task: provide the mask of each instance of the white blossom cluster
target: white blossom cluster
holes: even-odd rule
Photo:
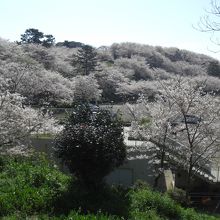
[[[206,82],[199,82],[192,78],[175,77],[177,78],[164,81],[160,81],[157,88],[159,92],[155,101],[150,102],[141,96],[139,102],[135,108],[130,106],[130,107],[135,119],[132,123],[134,135],[138,136],[145,140],[151,141],[158,146],[151,150],[161,161],[163,164],[165,160],[173,159],[189,170],[203,169],[205,167],[210,166],[210,159],[219,155],[220,149],[220,135],[219,131],[220,125],[220,119],[219,121],[220,111],[219,98],[212,93],[209,93],[205,91]]]
[[[5,92],[0,92],[0,143],[1,151],[4,151],[4,147],[11,147],[20,146],[24,144],[24,140],[33,133],[40,132],[48,133],[52,133],[57,131],[56,127],[56,121],[47,114],[43,114],[41,110],[36,110],[30,107],[23,106],[23,102],[24,98],[17,93],[11,93],[7,91],[3,91]]]

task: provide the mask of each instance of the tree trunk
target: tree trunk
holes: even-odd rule
[[[153,188],[156,189],[158,186],[158,182],[161,176],[161,173],[160,173],[155,177],[154,182]]]
[[[160,167],[161,171],[159,171],[158,175],[155,177],[154,182],[153,188],[157,188],[158,184],[158,182],[163,173],[162,171],[164,170],[164,164],[165,156],[165,152],[163,148],[163,151],[161,153],[160,163]]]
[[[191,183],[192,169],[193,168],[191,164],[188,170],[187,178],[186,189],[186,201],[189,201],[190,198],[189,195],[191,188]]]
[[[158,186],[158,182],[163,173],[162,171],[164,170],[165,153],[165,147],[166,149],[165,145],[167,136],[167,128],[166,126],[165,133],[163,139],[162,145],[159,140],[158,146],[159,146],[161,150],[160,161],[160,169],[161,169],[158,174],[155,178],[153,188],[156,188]]]

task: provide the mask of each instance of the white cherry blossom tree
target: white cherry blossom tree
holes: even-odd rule
[[[80,75],[73,78],[72,77],[73,82],[74,98],[75,101],[88,101],[86,102],[94,101],[98,101],[101,97],[102,90],[99,89],[99,86],[97,81],[93,75],[91,74],[87,76],[80,76]]]
[[[29,65],[22,63],[18,63],[13,62],[9,63],[5,63],[0,66],[0,76],[5,79],[8,83],[8,90],[12,93],[18,93],[25,97],[32,103],[36,104],[40,104],[43,102],[64,102],[71,103],[73,98],[73,85],[71,81],[65,78],[61,75],[55,72],[50,71],[43,69],[38,65]]]
[[[140,100],[139,107],[136,109],[144,109],[148,111],[148,115],[140,113],[134,122],[134,129],[139,136],[146,140],[153,142],[156,146],[155,150],[160,160],[160,167],[164,168],[164,161],[170,161],[172,160],[187,171],[187,178],[186,191],[189,192],[193,175],[200,170],[205,172],[206,168],[210,165],[210,161],[220,150],[219,117],[220,113],[219,98],[211,93],[204,92],[205,82],[201,83],[189,78],[176,77],[176,78],[164,81],[159,81],[158,88],[159,94],[154,102],[148,102],[143,96]],[[147,118],[149,123],[141,123],[141,118]]]
[[[30,107],[27,107],[23,105],[24,98],[19,95],[20,94],[15,93],[11,94],[9,91],[0,92],[0,151],[4,151],[6,147],[15,147],[21,145],[25,143],[25,139],[32,133],[41,132],[49,132],[51,133],[56,132],[56,121],[47,114],[43,114],[41,110],[36,110]]]

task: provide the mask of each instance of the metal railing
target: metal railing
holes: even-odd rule
[[[201,158],[198,163],[194,166],[193,171],[196,176],[200,177],[205,180],[211,182],[220,182],[220,171],[219,166],[214,166],[213,162],[203,156],[200,156],[197,152],[195,156],[196,157],[201,157]],[[178,142],[178,141],[171,138],[167,138],[168,145],[167,143],[166,147],[167,155],[167,159],[170,160],[185,169],[186,169],[185,163],[184,163],[187,159],[185,155],[180,153],[181,152],[185,149],[186,151],[187,149],[184,145],[184,144]],[[133,138],[129,136],[129,128],[125,128],[126,138],[125,142],[129,147],[130,145],[134,144],[138,152],[138,147],[140,147],[144,145],[145,144],[149,143],[149,141],[156,145],[158,144],[158,140],[156,137],[151,139],[152,140],[145,140],[142,138],[138,140],[138,138],[132,139]],[[147,154],[147,148],[146,150],[146,156]]]

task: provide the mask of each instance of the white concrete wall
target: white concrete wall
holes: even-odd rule
[[[151,185],[153,185],[154,177],[154,168],[150,165],[148,160],[146,159],[134,159],[136,160],[132,160],[126,161],[124,165],[118,168],[107,176],[106,179],[107,183],[112,184],[128,186],[132,186],[137,180],[141,180],[145,181]]]

